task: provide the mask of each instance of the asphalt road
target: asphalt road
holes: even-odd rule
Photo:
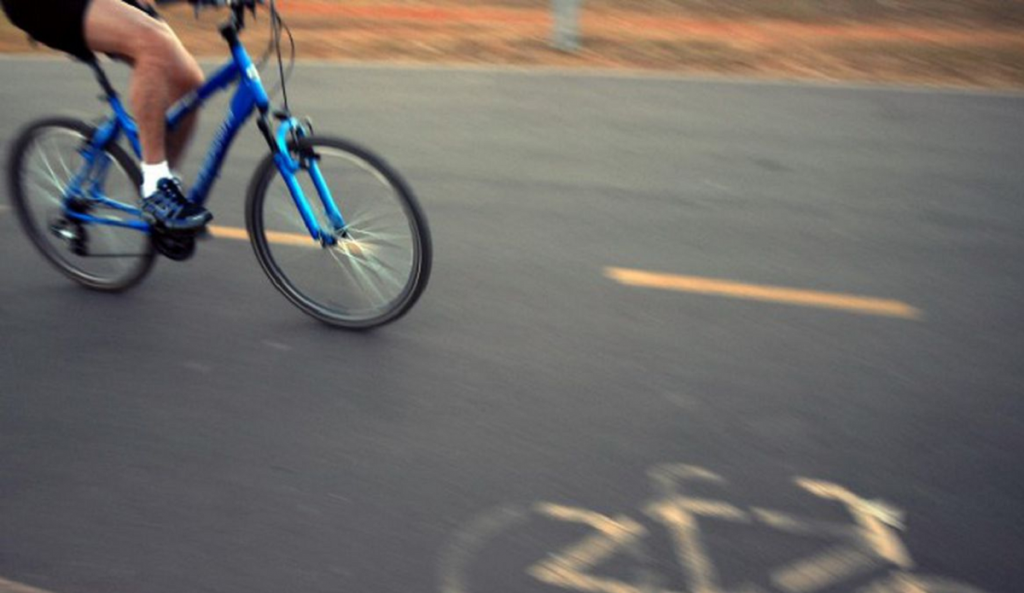
[[[431,221],[436,249],[433,281],[417,307],[399,323],[366,335],[325,329],[291,307],[264,278],[247,243],[209,240],[186,265],[162,261],[144,285],[123,296],[94,294],[67,283],[32,250],[0,197],[0,591],[98,592],[429,592],[444,593],[717,591],[870,591],[897,568],[954,579],[990,593],[1014,593],[1024,582],[1024,307],[1024,167],[1024,96],[604,76],[300,65],[290,88],[294,111],[313,115],[318,128],[358,140],[386,156],[412,182]],[[30,118],[70,109],[96,116],[95,86],[85,69],[64,62],[0,60],[0,138],[6,142]],[[245,184],[264,148],[252,129],[240,138],[211,203],[219,224],[241,227]],[[903,316],[749,299],[763,285],[896,301],[915,313]],[[659,272],[663,288],[626,285],[609,276],[608,267]],[[679,275],[744,284],[701,295],[675,281]],[[902,530],[881,512],[876,499],[903,510]],[[202,138],[208,138],[225,103],[219,100],[207,114]],[[676,477],[676,496],[657,488],[668,475]],[[798,476],[841,485],[817,490]],[[683,492],[720,502],[694,503]],[[850,526],[832,530],[811,519]]]

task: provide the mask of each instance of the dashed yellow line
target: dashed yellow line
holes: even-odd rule
[[[318,247],[317,243],[312,240],[309,235],[304,235],[296,233],[289,233],[273,231],[266,231],[265,233],[268,241],[273,243],[304,247]],[[206,228],[214,238],[218,238],[245,241],[249,241],[249,235],[245,229],[240,228],[211,225]]]
[[[922,311],[901,301],[847,294],[822,292],[775,286],[748,284],[734,281],[663,273],[614,267],[606,267],[605,276],[624,285],[767,302],[841,310],[854,313],[918,320],[924,316]]]
[[[271,243],[312,249],[321,247],[318,243],[313,241],[308,234],[292,233],[273,231],[265,231],[266,240]],[[244,241],[249,241],[249,236],[246,230],[241,228],[211,225],[206,228],[214,238]],[[355,256],[371,255],[374,249],[365,243],[348,239],[340,243],[347,254]]]

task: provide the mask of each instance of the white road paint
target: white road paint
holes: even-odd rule
[[[909,572],[916,567],[898,534],[903,524],[903,512],[888,503],[867,499],[842,486],[825,481],[799,477],[793,481],[808,494],[843,505],[854,521],[833,522],[762,507],[738,507],[728,501],[689,494],[695,487],[727,488],[727,480],[705,468],[683,464],[659,464],[647,472],[657,496],[640,509],[668,532],[679,568],[687,580],[686,593],[766,593],[766,589],[756,582],[735,583],[723,588],[717,563],[704,541],[704,527],[723,521],[829,542],[823,549],[766,571],[772,589],[786,593],[817,593],[859,579],[872,578],[858,593],[985,593],[975,587],[940,577]],[[626,514],[606,514],[583,508],[541,501],[530,508],[502,507],[486,514],[459,533],[442,558],[441,593],[480,593],[480,583],[468,583],[474,556],[490,542],[514,526],[520,527],[533,516],[588,527],[587,534],[554,550],[537,549],[540,558],[526,568],[526,574],[549,586],[585,593],[683,593],[661,587],[664,577],[648,570],[652,557],[646,543],[651,530]],[[616,559],[637,564],[628,581],[618,579],[601,569]]]
[[[52,593],[52,592],[5,579],[0,576],[0,593]]]
[[[593,511],[549,503],[540,503],[537,507],[538,512],[562,521],[586,524],[596,530],[574,544],[527,569],[528,574],[541,581],[550,585],[565,587],[589,593],[643,593],[638,587],[619,581],[590,574],[588,571],[615,554],[618,550],[636,545],[646,534],[645,527],[624,515],[609,517]]]

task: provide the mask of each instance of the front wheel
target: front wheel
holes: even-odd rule
[[[393,321],[409,311],[425,289],[431,268],[432,246],[426,219],[407,183],[382,160],[367,150],[341,139],[312,136],[300,139],[292,149],[302,155],[303,169],[296,174],[297,185],[313,212],[321,229],[330,230],[337,241],[327,245],[312,239],[297,208],[295,198],[270,155],[257,168],[248,191],[246,211],[247,228],[257,258],[273,285],[301,310],[324,323],[350,329],[367,329]],[[316,163],[345,222],[343,230],[334,228],[308,170],[310,163]]]

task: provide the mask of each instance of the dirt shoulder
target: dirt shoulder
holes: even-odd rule
[[[336,60],[613,68],[777,78],[911,83],[994,88],[1024,88],[1024,2],[1000,0],[752,0],[587,0],[581,13],[582,47],[577,53],[564,53],[551,48],[552,22],[550,2],[533,0],[497,0],[473,2],[456,0],[368,2],[348,0],[281,0],[279,6],[296,38],[298,57]],[[210,10],[197,20],[187,6],[163,11],[190,49],[201,55],[223,55],[222,43],[214,31],[219,16]],[[0,52],[37,51],[8,22],[0,23]],[[258,19],[246,39],[254,51],[267,40],[267,18]]]

